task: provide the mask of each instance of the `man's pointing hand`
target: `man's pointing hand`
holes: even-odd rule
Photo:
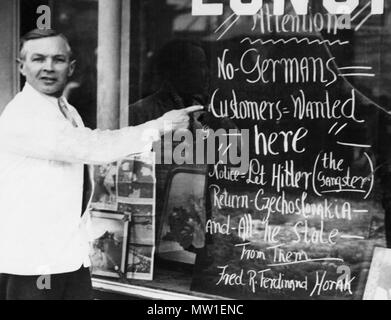
[[[187,129],[189,126],[190,117],[189,114],[199,111],[203,110],[205,108],[202,106],[192,106],[183,109],[170,111],[165,114],[160,118],[158,120],[160,124],[160,131],[163,134],[173,131]]]

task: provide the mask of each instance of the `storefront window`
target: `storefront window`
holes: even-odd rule
[[[388,221],[389,201],[389,153],[386,141],[390,132],[389,79],[390,13],[389,3],[385,3],[384,14],[371,14],[371,1],[364,1],[349,15],[333,15],[319,2],[311,0],[307,15],[298,15],[296,11],[306,9],[286,2],[283,15],[273,15],[273,1],[264,1],[262,9],[253,15],[235,14],[225,0],[223,15],[192,15],[192,1],[132,1],[130,121],[136,124],[169,109],[201,104],[207,106],[210,117],[208,125],[223,128],[229,123],[235,128],[248,131],[249,171],[235,175],[235,169],[228,165],[208,166],[206,189],[205,245],[195,251],[197,256],[194,266],[183,265],[170,272],[158,258],[155,262],[154,282],[131,282],[180,292],[205,293],[223,297],[253,299],[361,299],[363,295],[375,247],[385,247],[389,229]],[[170,202],[169,181],[176,182],[178,166],[157,166],[157,201]],[[341,287],[342,281],[345,288],[333,290],[331,283]],[[158,217],[168,213],[163,211],[156,212]],[[182,285],[176,280],[186,278]],[[189,178],[189,184],[197,181]]]
[[[118,1],[127,11],[121,15],[121,74],[129,70],[129,79],[121,77],[120,95],[130,107],[125,113],[122,105],[119,117],[129,116],[128,125],[138,125],[161,116],[168,111],[203,104],[205,111],[191,115],[190,137],[202,131],[202,147],[196,144],[176,150],[183,141],[164,136],[158,149],[164,153],[132,156],[112,164],[94,168],[96,188],[93,217],[95,241],[91,245],[95,288],[128,295],[156,296],[159,291],[178,298],[182,294],[196,298],[273,299],[359,299],[376,295],[371,276],[373,266],[387,264],[388,251],[380,251],[391,246],[391,173],[389,140],[391,136],[391,4],[387,1],[362,1],[354,8],[336,1],[309,1],[309,5],[291,1],[247,1],[235,7],[232,1],[152,0]],[[68,36],[74,49],[78,68],[66,91],[70,102],[77,107],[88,127],[97,128],[97,80],[99,1],[52,0],[46,3],[53,9],[53,26]],[[21,0],[21,9],[27,11],[42,3]],[[22,17],[22,31],[32,28]],[[172,162],[173,157],[185,159],[182,163]],[[202,148],[207,153],[196,158]]]

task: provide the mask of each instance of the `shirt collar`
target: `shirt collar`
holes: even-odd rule
[[[27,92],[37,95],[55,105],[58,106],[58,99],[60,98],[57,98],[50,96],[44,94],[38,91],[34,88],[27,82],[26,81],[24,88],[23,87],[23,92]],[[59,97],[68,105],[68,102],[64,96]]]

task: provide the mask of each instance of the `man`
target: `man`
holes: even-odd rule
[[[196,111],[201,107],[194,107],[181,111],[170,112],[157,119],[136,127],[130,127],[119,130],[107,131],[92,130],[85,128],[77,111],[69,105],[62,95],[68,79],[75,69],[75,63],[72,59],[72,51],[66,38],[53,30],[33,30],[22,39],[20,57],[20,71],[26,78],[27,82],[23,90],[9,103],[0,119],[0,299],[88,299],[92,297],[91,280],[89,272],[90,261],[88,257],[89,249],[85,226],[88,215],[84,214],[82,220],[83,164],[104,164],[113,162],[130,154],[151,150],[152,142],[168,130],[177,130],[186,128],[189,121],[188,113]]]

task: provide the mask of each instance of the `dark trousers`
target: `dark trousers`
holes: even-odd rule
[[[88,268],[81,267],[78,271],[68,273],[45,276],[22,276],[7,274],[0,274],[0,300],[92,300],[93,294],[90,272]]]

